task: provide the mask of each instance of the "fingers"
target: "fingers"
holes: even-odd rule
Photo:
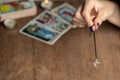
[[[107,14],[101,10],[100,9],[95,19],[94,18],[94,23],[95,27],[94,25],[96,31],[102,23],[107,19]]]
[[[105,20],[106,20],[105,16],[106,14],[102,12],[100,12],[98,7],[94,5],[96,4],[95,3],[90,1],[91,0],[87,0],[87,2],[82,6],[80,6],[80,7],[75,14],[73,18],[73,24],[75,24],[79,26],[79,27],[83,27],[86,26],[87,23],[88,27],[91,27],[92,26],[93,31],[94,31],[98,29],[100,24]],[[85,8],[82,8],[83,7]]]
[[[105,13],[101,11],[99,11],[98,14],[95,19],[94,22],[98,22],[100,25],[104,20],[105,22],[106,17],[106,13]]]
[[[88,26],[89,26],[93,25],[93,21],[91,17],[91,12],[94,7],[93,3],[91,3],[88,1],[86,1],[84,7],[82,14],[82,15],[86,22]]]
[[[94,25],[93,24],[93,23],[92,19],[90,15],[87,11],[83,11],[82,15],[84,18],[88,26]]]
[[[106,20],[113,14],[114,8],[111,9],[111,5],[112,7],[111,3],[110,5],[107,6],[109,7],[104,7],[108,4],[105,3],[109,3],[104,1],[102,2],[103,1],[91,0],[86,0],[85,4],[81,7],[80,7],[76,13],[75,14],[73,20],[73,24],[75,24],[81,27],[85,26],[87,23],[88,27],[92,27],[93,31],[97,30],[102,23]],[[83,7],[85,8],[82,8]],[[110,10],[112,11],[109,11]]]
[[[79,19],[75,18],[73,18],[73,22],[71,22],[79,27],[83,27],[87,24],[85,23]]]
[[[81,15],[82,7],[81,5],[73,17],[73,19],[72,23],[78,26],[79,27],[84,27],[86,25],[85,21]]]
[[[86,26],[84,25],[86,24],[81,24],[77,22],[73,21],[72,23],[76,25],[81,28]]]

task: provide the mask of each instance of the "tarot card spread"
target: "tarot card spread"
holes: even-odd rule
[[[60,37],[72,28],[75,28],[76,26],[77,25],[72,25],[71,22],[72,22],[72,18],[74,14],[76,11],[76,9],[69,4],[67,3],[65,3],[61,5],[50,11],[47,11],[47,10],[41,13],[37,17],[32,20],[24,27],[20,30],[21,33],[31,37],[33,38],[41,41],[51,45],[55,43]],[[37,34],[36,32],[37,30]]]
[[[20,30],[21,33],[33,38],[39,40],[48,44],[52,44],[51,45],[55,43],[61,36],[71,28],[69,23],[67,22],[57,15],[55,15],[52,13],[48,11],[45,11],[39,15],[34,19],[31,21],[24,27]]]
[[[34,19],[36,21],[40,24],[44,26],[45,26],[46,29],[49,29],[55,32],[62,33],[66,32],[66,30],[70,28],[70,24],[64,20],[59,16],[47,11],[44,12]]]

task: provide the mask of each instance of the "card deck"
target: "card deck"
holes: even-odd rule
[[[14,19],[24,17],[31,16],[36,14],[37,10],[36,6],[33,0],[3,0],[1,1],[0,2],[0,17],[1,17],[0,21],[2,21],[6,19],[10,18]]]
[[[1,1],[0,4],[0,13],[2,14],[11,13],[17,11],[25,10],[33,7],[34,5],[32,2],[32,0],[20,0],[16,1],[12,0],[8,1],[10,0],[6,1],[6,0],[5,1]]]

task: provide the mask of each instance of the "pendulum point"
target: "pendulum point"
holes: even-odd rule
[[[97,58],[93,64],[93,65],[96,69],[97,67],[100,63],[100,62]]]

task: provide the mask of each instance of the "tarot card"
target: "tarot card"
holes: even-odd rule
[[[75,14],[76,10],[76,9],[69,4],[68,3],[64,3],[64,4],[57,7],[52,10],[52,12],[62,17],[62,18],[70,23],[72,22],[73,15]],[[74,26],[75,28],[75,25]]]
[[[35,6],[34,1],[32,0],[3,0],[1,1],[0,2],[0,14],[12,13],[13,12],[20,11],[24,10],[29,9]]]
[[[27,25],[20,30],[20,34],[21,33],[25,35],[38,40],[51,45],[55,43],[58,38],[60,38],[60,37],[59,33],[54,32],[44,28],[44,26],[40,25],[37,23],[33,21],[30,21]]]
[[[63,34],[71,28],[69,23],[61,18],[59,15],[56,15],[52,13],[49,11],[44,11],[44,12],[39,15],[39,16],[34,19],[35,21],[41,25],[45,26],[45,28],[55,32],[57,32],[61,34]]]

